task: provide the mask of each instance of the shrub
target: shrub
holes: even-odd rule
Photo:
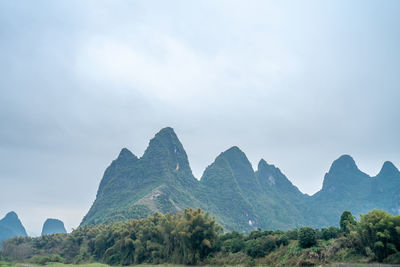
[[[291,240],[297,240],[298,238],[298,229],[292,229],[294,230],[290,230],[286,232],[286,234],[290,241]]]
[[[281,235],[277,241],[277,246],[282,246],[280,245],[287,246],[289,243],[289,238],[285,235]]]
[[[328,240],[333,239],[338,237],[341,230],[335,227],[332,226],[328,228],[322,228],[321,231],[321,238],[325,240]]]
[[[45,265],[48,263],[52,262],[56,262],[63,263],[64,262],[64,258],[57,254],[51,254],[53,255],[41,256],[34,256],[31,260],[32,263],[35,263],[41,265]]]
[[[240,237],[235,237],[237,238],[230,239],[225,241],[222,246],[223,251],[226,252],[236,253],[243,250],[244,249],[246,245],[244,240]]]
[[[271,236],[263,236],[263,237],[255,239],[249,240],[246,243],[246,252],[250,257],[255,258],[263,257],[268,253],[274,250],[277,246],[275,239]]]

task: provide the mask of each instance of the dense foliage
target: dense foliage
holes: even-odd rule
[[[91,226],[81,226],[70,234],[61,234],[47,235],[36,238],[22,237],[10,239],[3,244],[3,256],[9,259],[30,261],[39,264],[50,262],[71,262],[75,263],[96,261],[114,265],[127,265],[143,263],[174,263],[193,264],[206,263],[219,265],[236,264],[253,264],[257,263],[274,266],[310,265],[341,261],[349,261],[368,262],[372,261],[400,263],[400,216],[393,216],[384,211],[374,210],[362,216],[359,222],[355,221],[351,213],[346,211],[341,215],[340,222],[341,226],[348,225],[345,221],[350,221],[351,227],[333,227],[318,229],[307,227],[286,231],[256,230],[247,235],[236,231],[222,234],[222,228],[206,213],[201,210],[186,209],[183,213],[172,215],[168,213],[164,215],[158,213],[145,219],[139,219],[105,225]]]
[[[313,228],[309,227],[302,227],[299,232],[298,236],[299,244],[302,248],[308,248],[314,246],[317,242],[317,234],[315,230]]]
[[[340,219],[340,223],[339,223],[341,231],[345,233],[349,233],[354,227],[355,224],[356,226],[356,221],[354,217],[351,213],[350,211],[344,211],[341,216]]]
[[[77,229],[70,234],[61,234],[47,235],[36,238],[15,238],[8,241],[4,244],[3,251],[6,256],[14,259],[21,260],[37,255],[58,254],[68,262],[97,261],[115,265],[121,264],[126,265],[148,262],[154,263],[167,262],[194,264],[204,260],[207,256],[215,250],[218,239],[218,234],[222,230],[208,214],[200,210],[187,209],[182,213],[174,215],[169,214],[163,215],[158,213],[145,219],[131,220],[125,223],[113,223],[108,225],[90,226],[84,226]]]

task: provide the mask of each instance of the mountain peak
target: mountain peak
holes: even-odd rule
[[[59,233],[66,233],[66,230],[64,224],[61,220],[49,218],[45,222],[42,229],[42,234],[40,235],[47,235]]]
[[[349,170],[358,170],[358,168],[353,158],[349,155],[343,155],[341,156],[333,162],[329,171],[330,172],[340,171],[344,170],[348,171]]]
[[[124,160],[128,160],[133,158],[137,158],[131,151],[126,148],[122,148],[122,149],[119,154],[118,159]]]
[[[166,127],[162,129],[157,133],[156,133],[153,139],[151,139],[148,147],[145,153],[146,155],[147,150],[151,149],[152,148],[162,146],[170,148],[174,148],[178,146],[182,146],[173,128],[169,127]]]
[[[328,193],[331,197],[335,197],[338,199],[342,198],[344,194],[352,194],[365,197],[368,193],[370,189],[369,188],[372,180],[370,176],[359,170],[354,160],[351,156],[347,155],[343,155],[333,162],[330,169],[328,173],[326,173],[323,181],[323,185],[321,190]]]
[[[233,155],[237,154],[237,155],[241,154],[244,155],[244,153],[240,148],[236,146],[233,146],[231,147],[222,153],[228,155]]]
[[[271,167],[276,168],[275,166],[267,163],[264,159],[260,159],[259,163],[258,164],[257,170],[264,169],[268,167]]]
[[[251,164],[248,159],[246,155],[240,148],[236,146],[232,146],[232,147],[221,153],[217,158],[217,159],[221,159],[221,158],[227,161],[231,165],[236,167],[236,165],[239,166],[245,166],[253,171]]]
[[[378,175],[378,176],[383,175],[391,175],[399,173],[399,171],[393,163],[389,161],[385,161]]]
[[[259,166],[265,164],[269,165],[268,164],[263,158],[261,158],[258,164]]]
[[[8,218],[6,219],[14,219],[12,220],[17,219],[18,219],[18,215],[13,211],[12,211],[8,213],[7,213],[5,217],[4,218],[4,219]]]
[[[302,195],[298,188],[292,184],[288,178],[283,174],[279,168],[272,164],[268,164],[263,158],[259,162],[257,172],[258,177],[263,187],[268,188],[274,187],[278,192],[287,194],[292,193],[295,195]]]
[[[159,168],[161,166],[165,167],[170,170],[178,171],[182,171],[191,176],[192,174],[189,164],[188,160],[187,155],[180,141],[174,131],[172,127],[167,127],[162,129],[151,139],[149,144],[142,158],[152,166]]]
[[[155,135],[160,134],[175,134],[174,129],[171,127],[165,127],[163,128]]]
[[[162,128],[158,133],[157,132],[154,138],[155,139],[157,138],[171,141],[176,140],[178,140],[178,138],[173,128],[169,127],[164,127],[166,128]]]
[[[26,231],[22,224],[17,215],[14,211],[10,211],[12,212],[7,213],[5,217],[4,218],[0,220],[0,242],[9,238],[17,236],[27,236]]]

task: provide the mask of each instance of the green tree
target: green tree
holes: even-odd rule
[[[321,238],[325,240],[328,240],[336,238],[339,236],[340,230],[339,228],[332,226],[328,228],[322,228],[321,231]]]
[[[378,261],[381,261],[385,258],[392,254],[397,253],[400,249],[400,216],[394,216],[389,214],[385,211],[379,210],[374,210],[362,216],[358,225],[357,232],[365,250],[368,248],[373,251]]]
[[[313,228],[309,227],[302,227],[299,231],[298,235],[299,245],[303,248],[308,248],[315,245],[317,241],[317,236],[316,232]]]
[[[348,233],[353,229],[356,224],[356,221],[354,217],[351,213],[350,211],[344,211],[341,216],[340,219],[340,228],[343,233]]]
[[[193,210],[195,209],[185,209],[182,219],[178,221],[177,229],[180,242],[180,247],[183,248],[183,263],[188,264],[195,264],[202,260],[210,253],[214,250],[218,240],[218,233],[222,232],[222,227],[217,225],[215,219],[211,218],[208,213],[204,213],[201,209]]]

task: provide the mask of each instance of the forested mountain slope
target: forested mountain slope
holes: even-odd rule
[[[337,219],[344,210],[350,210],[356,215],[377,208],[384,209],[392,213],[398,213],[400,206],[400,173],[392,163],[386,161],[377,177],[371,177],[360,171],[351,156],[345,155],[334,161],[329,171],[325,176],[322,189],[311,197],[300,192],[278,168],[261,159],[256,170],[253,169],[245,154],[235,146],[218,155],[214,162],[206,168],[200,180],[193,176],[186,152],[172,128],[166,127],[154,136],[142,157],[138,158],[127,149],[122,149],[117,159],[107,168],[101,181],[95,201],[88,213],[83,219],[82,224],[97,224],[148,216],[155,212],[178,212],[187,207],[195,208],[199,207],[210,212],[225,229],[230,230],[249,231],[257,228],[270,229],[288,229],[305,225],[317,227],[337,225]]]

